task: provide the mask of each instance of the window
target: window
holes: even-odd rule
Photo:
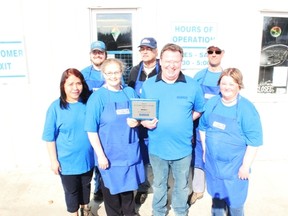
[[[133,52],[132,41],[133,17],[136,9],[91,9],[91,29],[92,33],[91,38],[91,42],[97,40],[101,40],[106,44],[107,48],[108,57],[114,57],[118,59],[122,60],[125,66],[124,80],[126,82],[131,69],[133,65]]]

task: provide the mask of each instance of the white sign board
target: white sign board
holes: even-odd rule
[[[183,22],[185,23],[172,23],[171,28],[172,42],[182,47],[184,52],[184,56],[182,64],[182,69],[202,69],[208,66],[207,53],[207,47],[210,42],[211,41],[216,39],[217,31],[217,25],[214,23],[189,23]]]
[[[27,82],[28,80],[27,69],[27,65],[24,45],[24,41],[23,39],[17,40],[6,40],[8,39],[2,40],[0,36],[0,84],[7,84],[12,83]]]

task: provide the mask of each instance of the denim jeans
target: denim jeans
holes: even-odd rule
[[[188,184],[190,168],[191,160],[191,154],[183,158],[176,160],[165,160],[149,153],[150,162],[153,172],[154,179],[153,180],[153,195],[154,193],[152,204],[153,212],[153,216],[164,216],[167,214],[168,192],[168,188],[169,168],[173,176],[174,183],[172,191],[172,199],[171,203],[174,211],[175,216],[184,216],[188,215],[188,211],[189,207],[187,202],[189,193],[189,186]]]
[[[244,216],[244,207],[234,208],[230,208],[232,207],[227,206],[225,199],[221,199],[215,198],[212,201],[212,216]]]

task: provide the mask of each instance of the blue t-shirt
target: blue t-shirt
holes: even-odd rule
[[[194,77],[193,78],[201,85],[203,93],[204,98],[207,100],[214,96],[219,94],[220,90],[220,88],[218,85],[218,81],[222,71],[216,72],[212,72],[207,69],[209,68],[205,68],[196,73]],[[211,88],[209,90],[209,92],[207,88]]]
[[[218,80],[222,72],[223,71],[216,72],[212,72],[207,69],[209,68],[205,68],[196,73],[193,78],[201,85],[213,86],[217,86]]]
[[[91,145],[87,134],[84,130],[84,126],[86,110],[86,105],[80,102],[74,103],[69,103],[69,107],[66,109],[60,109],[60,101],[61,100],[57,99],[50,105],[47,111],[46,115],[46,119],[42,136],[42,139],[47,142],[55,141],[56,144],[57,156],[59,162],[62,170],[61,173],[64,175],[72,175],[85,173],[91,170],[94,166],[94,151]]]
[[[202,115],[200,119],[199,126],[199,130],[204,131],[208,130],[206,128],[212,127],[209,123],[209,117],[212,112],[216,114],[231,118],[236,118],[240,128],[242,132],[247,145],[255,146],[259,146],[263,144],[263,135],[260,117],[254,105],[249,100],[242,96],[239,96],[237,104],[232,106],[226,106],[222,104],[221,100],[221,96],[216,96],[207,101],[205,105],[205,111]]]
[[[90,132],[98,132],[100,125],[100,118],[106,104],[109,103],[123,102],[127,101],[128,102],[130,98],[138,98],[137,94],[133,88],[127,86],[121,91],[116,91],[118,92],[111,91],[104,87],[102,87],[98,90],[93,92],[89,98],[88,102],[87,103],[87,117],[85,123],[85,131]]]
[[[141,98],[152,99],[159,99],[159,116],[157,126],[154,130],[148,130],[149,144],[148,149],[150,154],[153,154],[165,160],[174,160],[179,159],[191,154],[192,150],[191,140],[193,133],[193,124],[192,117],[193,111],[201,112],[203,111],[204,101],[200,85],[192,78],[181,73],[180,73],[179,77],[175,83],[169,84],[165,82],[161,79],[161,74],[150,78],[143,83]]]
[[[84,78],[88,85],[89,89],[94,91],[99,89],[103,84],[104,86],[105,80],[100,70],[95,70],[93,66],[91,65],[81,70],[81,72]]]

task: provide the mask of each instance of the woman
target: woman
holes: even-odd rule
[[[207,101],[205,111],[200,120],[199,127],[203,150],[203,159],[205,163],[205,169],[207,180],[207,188],[208,192],[212,197],[212,216],[223,216],[227,210],[231,216],[244,216],[244,205],[247,197],[250,169],[259,146],[263,143],[261,122],[258,112],[251,102],[239,94],[240,90],[243,88],[242,75],[238,69],[234,68],[228,68],[221,73],[218,83],[222,95],[216,96]]]
[[[131,216],[136,215],[135,208],[134,195],[133,191],[138,189],[138,185],[145,181],[145,176],[143,162],[140,153],[138,134],[137,127],[139,123],[137,120],[129,118],[130,114],[129,103],[130,98],[137,98],[137,95],[133,88],[129,87],[124,88],[121,84],[122,77],[124,69],[123,63],[119,60],[111,58],[104,61],[101,66],[101,70],[105,80],[105,84],[91,95],[87,104],[87,114],[86,118],[85,129],[88,133],[89,138],[95,152],[95,165],[98,166],[102,179],[101,186],[107,215],[112,216],[120,215]]]
[[[51,163],[51,169],[56,175],[60,175],[65,194],[65,198],[67,209],[70,215],[78,216],[78,210],[80,206],[81,216],[90,216],[90,208],[88,205],[90,201],[91,179],[92,179],[94,164],[94,156],[93,149],[89,141],[87,134],[84,130],[84,126],[86,109],[86,103],[90,95],[90,92],[81,72],[73,68],[69,68],[63,72],[60,84],[60,98],[54,101],[50,106],[47,111],[45,124],[42,139],[47,142],[47,148]]]

